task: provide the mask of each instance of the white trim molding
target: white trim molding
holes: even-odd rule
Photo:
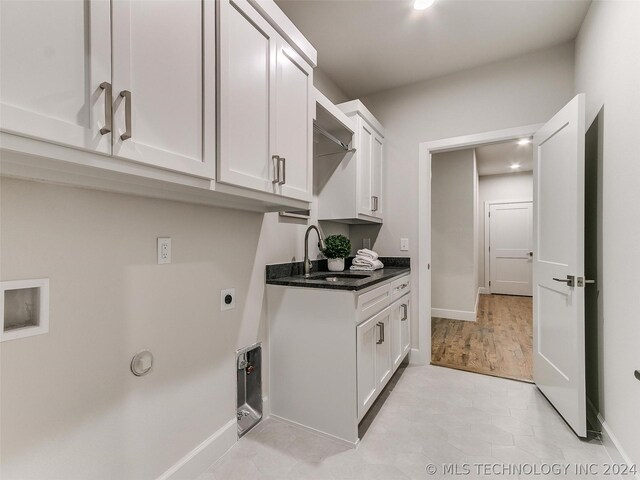
[[[625,464],[630,466],[634,464],[624,450],[614,434],[610,427],[589,399],[587,397],[587,416],[593,428],[596,428],[601,434],[602,438],[602,442],[608,454],[611,459],[612,463]],[[630,476],[627,478],[635,478],[636,480],[640,480],[640,473],[634,476]]]
[[[432,308],[432,317],[442,318],[455,320],[470,321],[476,321],[476,313],[473,311],[465,311],[444,309]]]
[[[418,277],[418,345],[412,352],[412,362],[419,364],[427,364],[431,356],[431,260],[431,163],[433,154],[475,147],[483,144],[507,141],[525,137],[531,137],[543,124],[530,125],[450,138],[427,142],[419,143],[418,172]]]
[[[237,431],[237,421],[234,417],[209,437],[179,460],[155,480],[176,480],[195,479],[203,473],[226,453],[238,440]]]

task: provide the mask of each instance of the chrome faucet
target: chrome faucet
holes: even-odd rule
[[[315,230],[318,236],[318,246],[320,250],[324,250],[325,246],[324,241],[320,232],[315,225],[310,225],[306,231],[305,236],[305,245],[304,268],[304,275],[309,277],[311,269],[311,262],[309,258],[308,249],[308,240],[311,230]]]

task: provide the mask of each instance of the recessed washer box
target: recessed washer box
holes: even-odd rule
[[[49,329],[49,279],[33,279],[28,280],[4,281],[0,282],[0,312],[2,312],[2,328],[0,332],[0,341],[6,341],[41,334],[48,333]]]

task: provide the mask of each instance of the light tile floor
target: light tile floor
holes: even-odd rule
[[[550,478],[613,478],[574,474],[574,464],[579,463],[610,464],[608,454],[598,440],[583,441],[577,438],[534,385],[434,366],[410,366],[406,370],[357,448],[352,449],[333,441],[272,419],[265,420],[244,437],[219,461],[197,480],[396,480],[439,478],[539,478],[543,475],[491,474],[495,465],[525,464],[529,467],[556,464],[570,467],[569,474]],[[457,464],[459,475],[443,474],[445,464]],[[478,473],[476,464],[489,464],[488,474]],[[437,467],[437,474],[427,473],[428,464]],[[468,464],[471,472],[465,475],[464,464]]]

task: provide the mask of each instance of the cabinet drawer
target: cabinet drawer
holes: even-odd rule
[[[410,275],[406,275],[390,283],[391,299],[393,300],[397,299],[407,293],[411,290],[411,279]]]
[[[357,317],[356,322],[359,323],[371,317],[381,311],[391,303],[391,283],[388,283],[363,294],[358,297],[357,304]]]

